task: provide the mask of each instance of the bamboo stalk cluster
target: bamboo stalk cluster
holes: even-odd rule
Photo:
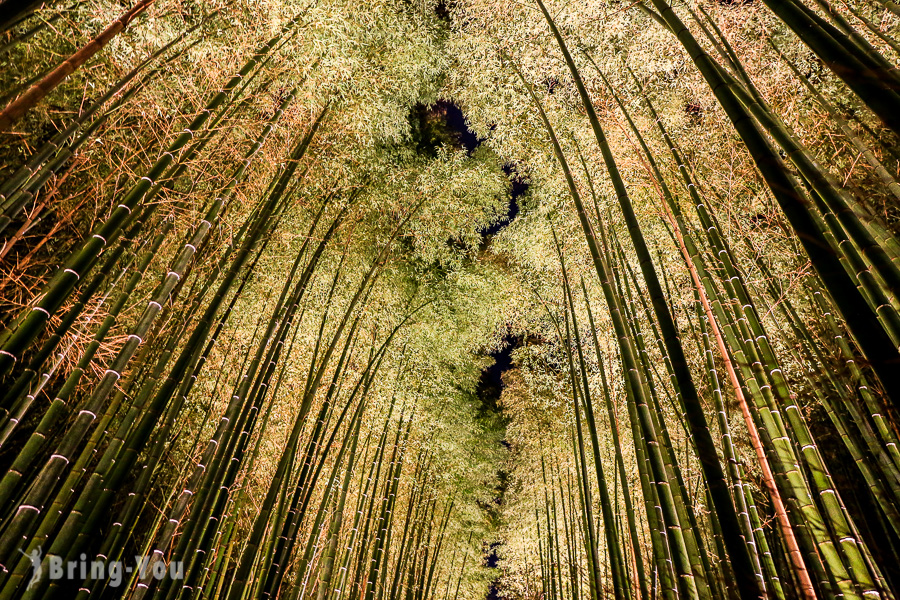
[[[105,597],[421,600],[484,597],[487,580],[510,597],[556,599],[895,598],[900,550],[900,453],[896,418],[900,394],[900,241],[867,200],[766,97],[708,7],[653,1],[630,6],[628,16],[659,31],[696,71],[761,192],[776,207],[788,258],[804,265],[792,282],[780,280],[780,256],[763,256],[755,236],[735,234],[729,207],[743,197],[727,195],[688,156],[692,141],[672,132],[662,94],[632,69],[622,48],[595,45],[551,5],[535,0],[530,19],[565,76],[535,80],[534,54],[483,31],[493,87],[471,82],[473,123],[510,97],[522,103],[515,135],[490,122],[477,150],[377,134],[410,126],[416,103],[438,94],[461,37],[480,27],[474,1],[451,6],[305,7],[279,24],[215,86],[115,196],[81,241],[72,239],[26,308],[4,317],[0,341],[0,598]],[[7,234],[2,259],[35,223],[34,210],[98,132],[211,33],[223,8],[173,36],[61,125],[0,181],[0,232]],[[869,127],[885,140],[900,134],[896,67],[870,40],[896,50],[894,40],[851,6],[866,35],[823,0],[762,0],[768,12],[869,114]],[[890,203],[900,198],[889,148],[873,143],[791,57],[782,38],[763,38],[861,159]],[[541,340],[518,351],[498,409],[488,408],[477,385],[479,351],[466,330]],[[0,113],[0,130],[34,106],[152,3],[145,0]],[[503,232],[486,234],[481,219],[509,198],[490,184],[519,160],[535,169],[531,188]],[[147,561],[120,586],[93,572],[55,579],[50,563],[125,562],[135,553]],[[379,59],[405,42],[395,69],[414,82],[405,90]],[[468,167],[489,192],[443,184]],[[220,163],[207,194],[195,171],[203,161]],[[7,25],[25,29],[32,6],[22,3]],[[497,547],[501,569],[492,575],[480,562]],[[521,295],[492,307],[502,285]],[[178,565],[178,578],[153,575],[168,565]],[[538,406],[540,382],[550,389],[547,407]],[[331,22],[352,9],[360,23]],[[545,247],[522,239],[546,231]],[[493,485],[509,469],[516,485]],[[396,107],[377,127],[370,120]],[[525,146],[528,157],[503,155]]]

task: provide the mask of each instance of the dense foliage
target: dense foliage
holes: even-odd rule
[[[0,598],[458,599],[895,598],[900,592],[900,350],[900,74],[900,6],[889,0],[638,1],[322,0],[141,1],[128,6],[102,0],[49,1],[2,0],[0,9],[0,430]]]

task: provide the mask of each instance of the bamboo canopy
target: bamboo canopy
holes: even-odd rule
[[[237,0],[47,1],[5,0],[0,12],[0,599],[570,600],[893,599],[900,597],[900,78],[900,6],[889,0],[665,0],[566,2],[555,0]]]

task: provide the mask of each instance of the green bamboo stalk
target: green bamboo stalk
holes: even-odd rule
[[[213,113],[225,104],[233,91],[280,39],[284,34],[292,29],[300,19],[299,15],[283,28],[281,32],[259,48],[239,72],[230,79],[212,98],[206,106],[176,138],[151,168],[146,176],[142,177],[121,200],[108,219],[76,250],[70,254],[61,267],[42,291],[41,298],[33,307],[22,312],[0,336],[0,377],[4,376],[13,366],[22,351],[26,349],[43,329],[49,319],[60,307],[81,279],[85,277],[95,265],[103,249],[114,240],[131,220],[135,210],[146,198],[152,188],[176,160],[175,155],[185,148],[196,132],[201,131]],[[315,130],[324,113],[315,124]]]

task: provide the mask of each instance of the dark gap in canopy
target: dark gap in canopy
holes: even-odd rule
[[[498,404],[503,387],[502,375],[512,367],[511,353],[522,344],[519,337],[505,336],[500,349],[489,354],[494,363],[482,371],[481,377],[476,392],[482,403],[481,412],[500,412],[499,404]]]
[[[512,352],[523,345],[526,341],[520,336],[507,335],[503,338],[500,348],[490,353],[493,363],[483,370],[476,390],[476,394],[481,403],[479,410],[479,417],[497,419],[496,423],[505,430],[507,422],[499,403],[504,386],[503,375],[513,367]],[[508,474],[505,467],[497,471],[497,482],[493,504],[490,508],[491,517],[499,521],[508,481]],[[485,543],[483,564],[488,568],[496,569],[499,561],[497,550],[503,544],[499,539]],[[497,584],[498,574],[490,581],[486,596],[486,600],[495,600],[499,598],[499,589]],[[507,451],[510,444],[503,438],[500,442]]]
[[[501,544],[501,542],[497,541],[491,543],[489,547],[487,557],[484,565],[491,569],[496,569],[498,561],[497,549]],[[499,600],[500,596],[499,595],[500,590],[497,586],[497,580],[496,578],[490,581],[486,598],[486,600]]]
[[[450,11],[445,0],[439,0],[436,4],[434,8],[435,15],[442,21],[449,25],[452,19]]]
[[[413,106],[409,115],[409,121],[412,132],[412,136],[418,152],[424,155],[435,157],[440,146],[447,145],[453,148],[463,149],[470,155],[481,142],[477,135],[468,128],[462,110],[454,103],[447,100],[439,100],[429,106],[419,102]]]
[[[435,157],[440,146],[447,145],[452,148],[463,149],[470,155],[476,150],[483,140],[469,128],[462,110],[454,102],[447,100],[439,100],[429,106],[419,102],[411,108],[409,119],[413,139],[419,153],[428,156]],[[486,244],[490,236],[494,236],[517,216],[519,212],[518,198],[528,191],[527,177],[516,169],[511,163],[501,167],[511,183],[510,195],[505,215],[495,223],[480,231]]]
[[[481,141],[475,133],[469,129],[464,116],[460,108],[454,103],[446,101],[439,101],[436,105],[441,107],[445,112],[447,124],[457,136],[459,141],[466,149],[470,154],[480,145]]]
[[[503,166],[503,170],[511,184],[509,200],[505,216],[489,227],[482,230],[481,232],[484,237],[496,235],[501,230],[512,222],[519,213],[519,198],[527,192],[529,188],[527,180],[521,173],[517,172],[511,164],[507,164]]]

